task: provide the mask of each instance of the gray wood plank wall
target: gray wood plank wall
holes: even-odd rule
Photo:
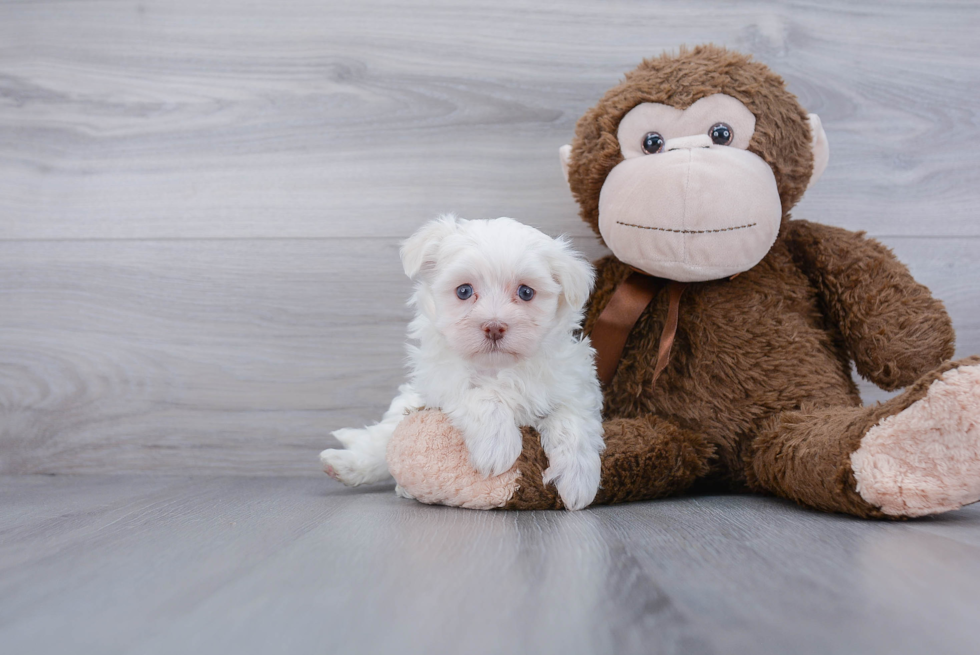
[[[888,244],[948,306],[959,334],[958,355],[980,353],[980,120],[980,13],[975,2],[580,2],[425,2],[291,0],[269,3],[50,1],[0,3],[0,473],[159,471],[318,475],[316,452],[332,443],[328,430],[375,419],[400,381],[408,286],[397,260],[397,244],[420,223],[448,210],[473,219],[510,214],[554,234],[569,233],[592,256],[602,251],[580,221],[557,164],[557,148],[570,140],[576,119],[640,59],[686,44],[713,42],[752,53],[785,77],[806,108],[821,115],[831,143],[831,165],[793,215],[868,232]]]

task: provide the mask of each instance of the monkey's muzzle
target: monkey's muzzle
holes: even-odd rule
[[[620,260],[650,275],[683,282],[707,281],[731,276],[754,267],[772,247],[780,226],[782,210],[775,178],[769,165],[757,155],[741,148],[684,144],[672,150],[669,141],[664,153],[626,159],[613,168],[602,188],[599,200],[599,229],[606,244]]]

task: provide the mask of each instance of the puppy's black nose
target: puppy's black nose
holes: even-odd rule
[[[496,321],[489,321],[481,325],[486,338],[494,342],[498,341],[503,338],[503,336],[507,329],[507,325]]]

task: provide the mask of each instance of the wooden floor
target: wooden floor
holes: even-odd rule
[[[957,356],[980,353],[980,5],[974,1],[776,1],[405,0],[208,0],[12,0],[0,3],[0,654],[75,653],[719,653],[979,653],[980,644],[980,506],[933,519],[901,523],[866,522],[805,511],[778,500],[750,497],[687,498],[576,513],[483,513],[419,506],[383,489],[346,490],[321,474],[316,453],[335,444],[328,431],[375,420],[402,380],[408,287],[398,263],[397,244],[421,223],[447,210],[472,218],[512,215],[554,234],[566,233],[590,256],[604,251],[581,221],[559,170],[557,149],[571,139],[577,118],[641,59],[687,44],[714,42],[752,54],[782,75],[807,109],[820,114],[831,144],[830,166],[793,215],[866,232],[887,244],[946,303],[958,333]],[[868,401],[887,395],[864,384]]]
[[[872,522],[806,511],[777,499],[731,496],[684,498],[579,512],[481,512],[425,506],[396,497],[389,486],[357,492],[323,480],[299,477],[9,476],[0,480],[0,644],[5,654],[24,653],[422,653],[426,654],[577,653],[777,654],[880,653],[885,654],[976,653],[980,638],[980,505],[934,519],[898,523]]]

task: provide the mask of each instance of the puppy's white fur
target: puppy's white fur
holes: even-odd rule
[[[428,223],[403,244],[401,255],[406,274],[417,283],[410,303],[418,312],[409,326],[409,336],[419,344],[409,345],[410,383],[403,385],[381,422],[363,429],[342,429],[333,433],[346,449],[322,451],[323,470],[350,486],[386,480],[385,449],[395,427],[409,409],[423,406],[440,408],[463,434],[473,466],[484,475],[497,475],[510,469],[522,452],[521,425],[537,428],[550,463],[544,481],[554,481],[566,507],[577,510],[593,502],[600,480],[600,453],[603,448],[601,414],[602,400],[589,339],[575,336],[594,278],[593,268],[562,239],[552,239],[537,230],[508,218],[467,222],[449,215]],[[535,290],[530,301],[517,295],[522,284]],[[459,299],[456,289],[469,284],[473,292],[469,298]],[[503,334],[492,340],[488,326],[504,327]]]

